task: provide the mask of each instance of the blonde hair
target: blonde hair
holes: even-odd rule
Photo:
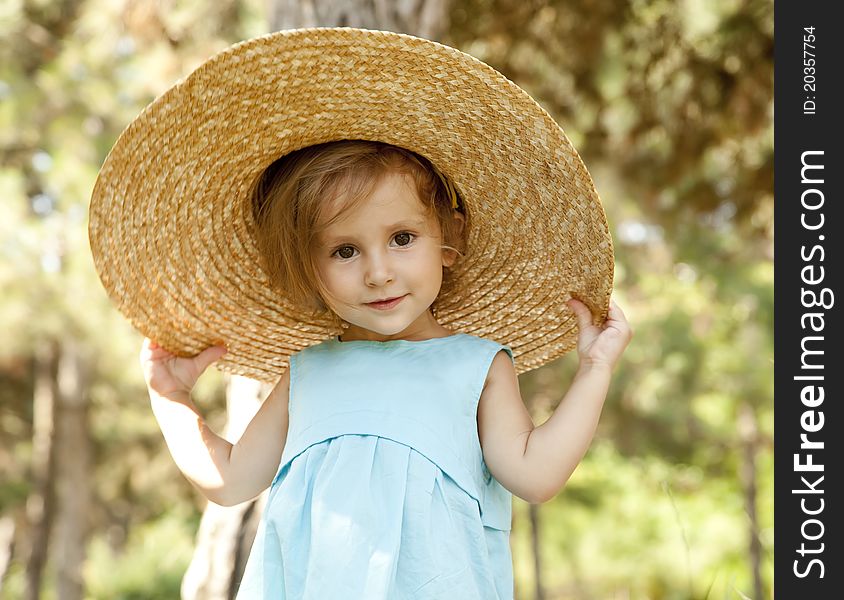
[[[463,227],[454,219],[451,196],[441,175],[427,159],[406,149],[380,142],[357,140],[344,140],[310,146],[283,156],[270,165],[257,180],[252,192],[252,206],[256,227],[256,240],[263,267],[273,285],[296,305],[313,316],[332,316],[339,319],[328,307],[322,295],[319,276],[313,257],[312,250],[320,233],[370,194],[382,177],[389,173],[403,173],[409,175],[429,216],[436,216],[442,235],[442,247],[457,252],[456,261],[464,256],[468,234],[468,216],[458,197],[458,211],[464,214]],[[326,223],[321,218],[325,208],[333,199],[343,198],[341,209]],[[451,269],[444,267],[442,286],[438,298],[452,288]]]

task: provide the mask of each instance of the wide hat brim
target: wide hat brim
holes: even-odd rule
[[[600,322],[607,315],[612,284],[613,252],[605,215],[589,173],[561,128],[526,92],[483,62],[448,46],[404,34],[348,28],[315,28],[283,31],[237,44],[215,55],[149,105],[121,134],[102,166],[91,197],[89,235],[95,265],[107,293],[137,330],[179,356],[192,356],[212,344],[224,343],[230,351],[215,364],[221,371],[273,382],[285,371],[289,355],[339,333],[332,321],[307,319],[291,302],[274,290],[260,264],[249,197],[252,186],[265,168],[282,155],[307,146],[340,139],[379,140],[425,155],[454,183],[471,218],[467,256],[456,265],[454,291],[438,300],[436,317],[445,328],[503,342],[512,348],[518,374],[536,368],[566,353],[576,345],[577,319],[565,303],[572,295],[586,303]]]

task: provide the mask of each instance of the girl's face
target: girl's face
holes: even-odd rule
[[[426,339],[448,332],[434,320],[429,308],[439,293],[442,282],[442,266],[452,266],[455,258],[452,252],[441,248],[441,232],[436,216],[427,214],[410,177],[399,173],[388,173],[381,178],[370,195],[323,232],[317,241],[315,263],[324,286],[323,294],[329,307],[350,325],[343,335],[344,341],[359,339],[382,341],[393,339]],[[399,299],[385,304],[373,304],[386,299]],[[326,220],[336,214],[330,208]]]

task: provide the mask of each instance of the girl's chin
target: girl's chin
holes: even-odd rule
[[[363,306],[360,310],[352,311],[345,315],[337,314],[348,326],[344,327],[346,334],[360,334],[360,337],[366,337],[373,334],[383,336],[395,336],[411,327],[415,330],[425,329],[429,324],[436,329],[436,321],[429,309],[409,321],[406,314],[395,309],[382,311]],[[407,299],[398,303],[396,308],[401,308]]]

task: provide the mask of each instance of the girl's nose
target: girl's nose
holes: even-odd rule
[[[394,276],[392,268],[388,259],[384,254],[371,254],[367,266],[365,274],[365,284],[372,287],[382,286],[393,281]]]

